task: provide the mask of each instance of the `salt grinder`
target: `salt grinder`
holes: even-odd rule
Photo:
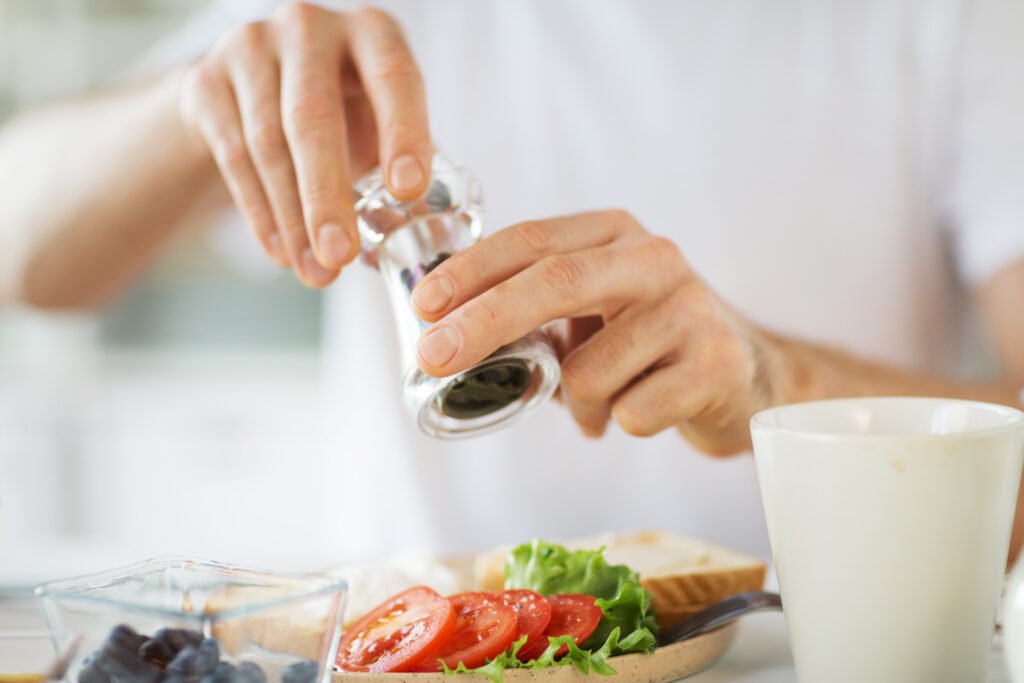
[[[416,361],[416,343],[428,325],[415,314],[411,301],[411,291],[434,268],[450,256],[475,244],[482,232],[480,184],[468,169],[441,155],[434,154],[430,186],[422,196],[409,201],[396,201],[387,190],[379,168],[358,181],[356,209],[364,259],[376,266],[384,279],[397,328],[401,357],[403,398],[422,432],[439,439],[455,439],[488,433],[511,423],[548,399],[559,384],[559,363],[550,342],[540,330],[504,346],[473,367],[450,377],[434,378],[421,371]]]

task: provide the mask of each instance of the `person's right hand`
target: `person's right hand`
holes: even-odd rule
[[[273,262],[293,268],[301,281],[312,288],[326,286],[359,253],[351,184],[363,173],[380,162],[390,192],[400,200],[418,196],[428,184],[432,151],[422,77],[397,22],[387,13],[368,7],[344,14],[304,3],[290,3],[280,8],[271,18],[231,29],[210,53],[187,69],[181,92],[181,113],[186,126],[203,141],[217,163],[233,199]]]

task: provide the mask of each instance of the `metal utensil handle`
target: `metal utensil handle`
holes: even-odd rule
[[[783,609],[780,594],[758,591],[736,594],[721,601],[662,632],[659,638],[660,644],[668,644],[688,639],[714,630],[746,614],[758,611]]]

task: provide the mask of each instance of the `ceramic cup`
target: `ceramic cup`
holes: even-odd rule
[[[763,411],[752,418],[751,429],[761,491],[798,682],[805,683],[981,683],[985,678],[1024,454],[1024,413],[1007,407],[957,400],[914,398],[861,398],[795,404]]]

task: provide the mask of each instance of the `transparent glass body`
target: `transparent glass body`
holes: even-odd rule
[[[111,645],[111,634],[117,626],[126,626],[141,636],[153,636],[159,629],[184,629],[198,638],[215,638],[220,660],[239,667],[244,661],[261,668],[269,683],[301,680],[310,683],[329,683],[340,639],[346,584],[338,579],[321,576],[268,573],[188,558],[160,558],[84,577],[44,584],[35,591],[42,604],[55,647],[77,641],[79,645],[65,680],[70,681],[96,681],[94,661],[107,651],[101,670],[126,666],[131,678],[151,683],[166,677],[167,663],[152,663],[144,653],[137,658],[141,643]]]
[[[57,646],[50,634],[44,631],[0,631],[0,683],[42,683],[46,678],[45,674],[55,662],[58,655]]]
[[[545,334],[539,330],[500,348],[478,365],[446,378],[433,378],[422,371],[416,361],[416,342],[429,326],[417,316],[411,304],[411,292],[426,274],[448,257],[475,244],[482,232],[482,203],[479,183],[467,169],[441,155],[434,156],[430,187],[420,198],[401,203],[388,193],[379,169],[366,176],[356,185],[358,221],[365,259],[377,267],[384,278],[396,325],[401,355],[403,396],[421,431],[431,436],[446,439],[469,437],[489,432],[512,422],[549,398],[559,384],[560,372],[557,356]]]

